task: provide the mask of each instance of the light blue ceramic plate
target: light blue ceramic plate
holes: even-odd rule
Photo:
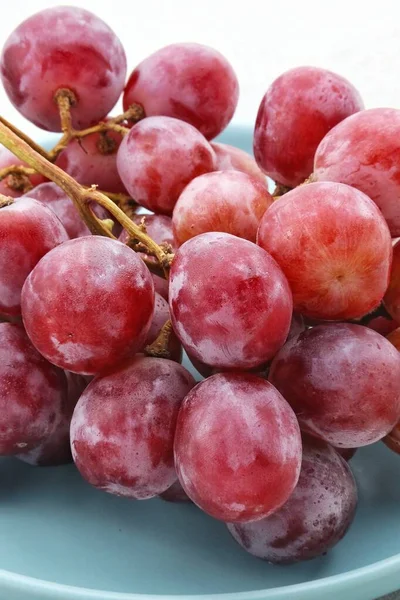
[[[354,524],[345,539],[326,557],[291,567],[273,567],[247,555],[231,538],[224,525],[208,517],[193,506],[168,504],[157,499],[141,502],[120,499],[94,489],[87,485],[72,466],[42,469],[31,467],[14,459],[2,459],[0,463],[0,600],[154,600],[160,595],[171,600],[207,599],[233,600],[370,600],[400,588],[400,458],[380,444],[359,451],[352,463],[360,491],[360,505]],[[251,151],[251,131],[233,128],[221,137],[228,142]]]

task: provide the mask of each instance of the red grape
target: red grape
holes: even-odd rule
[[[143,348],[153,343],[157,338],[163,325],[170,319],[170,313],[168,303],[162,296],[155,292],[155,300],[153,317]],[[171,332],[169,339],[168,350],[170,354],[170,359],[178,362],[182,362],[182,347],[174,331]]]
[[[60,6],[38,12],[21,23],[6,40],[1,57],[1,74],[4,87],[13,105],[28,119],[41,128],[52,131],[61,131],[61,124],[55,94],[59,89],[68,88],[74,95],[76,100],[71,110],[73,126],[78,129],[84,128],[96,123],[105,117],[114,106],[123,89],[126,72],[126,60],[125,53],[120,41],[111,29],[100,19],[88,11],[73,6]]]
[[[46,361],[33,347],[21,326],[9,323],[0,323],[0,455],[18,454],[23,449],[27,451],[35,447],[52,434],[57,418],[60,413],[62,404],[66,401],[67,391],[67,381],[64,373]]]
[[[244,522],[260,519],[274,512],[288,499],[298,481],[301,459],[301,439],[297,421],[291,408],[275,388],[266,381],[249,374],[225,373],[214,375],[198,384],[186,397],[180,409],[175,438],[175,463],[179,479],[186,493],[201,509],[217,519],[232,522]]]
[[[347,464],[332,447],[325,443],[311,438],[304,438],[303,443],[303,457],[299,481],[293,493],[285,504],[271,516],[253,523],[228,524],[228,529],[236,541],[250,554],[276,564],[286,564],[314,558],[327,552],[343,538],[353,520],[357,504],[357,487],[351,471]]]
[[[158,244],[168,245],[171,246],[172,252],[175,252],[177,248],[177,244],[174,237],[172,226],[172,219],[166,215],[146,214],[140,214],[133,216],[132,220],[139,225],[144,220],[146,231],[151,238]],[[129,236],[128,232],[124,229],[119,236],[119,240],[124,243],[128,242]],[[156,264],[156,259],[146,254],[146,259]]]
[[[286,194],[271,206],[262,219],[258,233],[258,243],[273,256],[285,273],[292,291],[295,310],[310,318],[333,320],[351,319],[363,316],[379,305],[387,288],[392,254],[390,233],[384,219],[374,203],[360,191],[342,184],[326,183],[312,183],[297,188]]]
[[[0,145],[0,170],[13,165],[21,165],[27,167],[27,163],[17,158],[13,153],[3,146]],[[13,185],[13,176],[9,175],[0,181],[0,193],[6,196],[16,198],[24,194],[24,189],[16,189]],[[29,183],[34,187],[46,181],[46,178],[38,173],[28,176]]]
[[[399,327],[392,331],[386,336],[387,340],[389,340],[392,345],[394,345],[397,350],[400,351],[400,327]]]
[[[400,110],[385,108],[377,108],[363,111],[347,119],[335,127],[321,142],[316,152],[313,177],[318,181],[334,181],[348,184],[360,190],[366,194],[375,202],[382,212],[389,226],[392,236],[400,236],[400,154],[399,150],[400,122]]]
[[[142,61],[132,72],[125,89],[123,101],[125,111],[134,102],[142,105],[147,116],[163,115],[180,119],[189,123],[201,131],[206,138],[211,139],[218,135],[229,123],[236,108],[239,92],[239,85],[235,74],[229,62],[217,51],[209,47],[193,43],[177,43],[162,48]]]
[[[27,194],[28,198],[33,198],[48,206],[57,216],[63,224],[68,235],[71,239],[83,236],[87,236],[91,234],[71,199],[55,183],[49,182],[38,186]]]
[[[119,242],[105,237],[90,236],[68,241],[46,255],[26,280],[22,293],[22,315],[27,332],[35,347],[49,360],[56,365],[73,372],[90,375],[112,366],[142,347],[152,319],[154,302],[154,291],[150,273],[142,261],[131,249]]]
[[[384,297],[384,305],[387,311],[396,322],[400,323],[400,241],[395,244],[393,248],[393,259],[391,269],[389,284]]]
[[[155,292],[159,294],[161,296],[168,301],[168,292],[169,288],[167,280],[161,277],[154,274],[152,274],[153,283]]]
[[[275,357],[270,368],[269,380],[283,395],[297,414],[301,428],[321,438],[337,447],[347,448],[364,446],[380,440],[393,428],[400,416],[400,354],[384,337],[369,328],[353,324],[341,323],[317,326],[288,341]]]
[[[272,203],[273,199],[266,187],[253,177],[240,171],[230,170],[204,174],[191,181],[182,192],[175,206],[173,213],[173,227],[176,240],[180,244],[199,234],[212,231],[225,232],[255,242],[258,226],[264,213]]]
[[[74,460],[83,477],[97,488],[122,496],[139,499],[151,498],[167,490],[174,482],[176,478],[173,456],[173,443],[178,412],[183,399],[195,383],[190,373],[177,363],[164,359],[137,357],[127,363],[108,371],[105,375],[96,377],[89,385],[78,402],[71,422],[71,445]]]
[[[215,170],[215,155],[210,145],[200,132],[190,125],[181,121],[167,117],[149,117],[136,124],[124,138],[120,146],[117,157],[117,165],[119,174],[130,196],[143,206],[152,211],[165,214],[171,214],[174,206],[180,194],[185,186],[198,175]]]
[[[178,479],[173,485],[160,495],[160,499],[170,502],[191,502],[190,498],[187,495],[183,489]]]
[[[67,233],[60,221],[51,210],[39,202],[28,197],[24,197],[10,205],[0,208],[0,314],[4,316],[16,316],[21,314],[21,290],[27,276],[38,262],[47,252],[68,239]]]
[[[68,385],[67,394],[60,407],[55,426],[51,434],[37,446],[27,452],[16,455],[22,461],[35,466],[55,466],[65,464],[71,462],[72,458],[70,446],[70,425],[73,412],[77,402],[80,396],[88,384],[82,376],[65,371]]]
[[[257,179],[265,186],[267,185],[266,177],[259,167],[254,159],[251,155],[239,148],[226,144],[213,142],[211,145],[216,155],[216,170],[220,171],[231,170],[235,170],[243,172]]]
[[[81,184],[87,186],[96,185],[102,190],[115,193],[127,193],[119,176],[116,162],[117,152],[122,140],[121,134],[113,131],[94,133],[83,138],[70,141],[66,148],[60,153],[55,164],[68,173]]]
[[[383,316],[377,316],[368,321],[361,323],[364,325],[376,331],[382,335],[386,336],[395,330],[399,326],[394,320],[389,317]]]
[[[282,272],[270,255],[253,243],[225,233],[204,233],[184,243],[176,254],[170,272],[169,302],[174,330],[184,347],[194,358],[214,367],[248,369],[261,365],[273,356],[284,343],[288,334],[292,312],[292,301],[290,289]]]
[[[314,156],[320,142],[332,127],[350,115],[363,109],[363,104],[358,92],[349,81],[334,73],[317,67],[299,67],[288,71],[275,80],[267,91],[260,104],[254,131],[254,152],[257,163],[269,177],[279,183],[291,187],[299,185],[312,173]]]

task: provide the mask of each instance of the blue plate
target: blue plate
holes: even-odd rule
[[[0,461],[0,600],[154,600],[160,596],[184,600],[194,596],[203,600],[223,594],[222,600],[371,600],[400,587],[400,457],[392,453],[381,443],[359,451],[351,463],[360,488],[360,504],[354,524],[345,539],[325,557],[291,567],[275,567],[249,556],[233,541],[224,525],[208,517],[194,506],[170,504],[156,499],[143,502],[120,499],[94,489],[84,482],[73,466],[53,468],[35,468],[10,458]],[[250,129],[231,128],[220,139],[251,151],[251,133]]]

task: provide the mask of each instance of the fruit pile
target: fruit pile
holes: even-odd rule
[[[143,60],[126,80],[126,53],[114,32],[92,13],[74,7],[59,7],[42,11],[23,22],[7,39],[1,57],[1,77],[9,98],[22,115],[43,129],[63,133],[55,147],[47,152],[0,116],[0,317],[0,453],[37,465],[60,465],[73,459],[82,476],[93,486],[110,493],[139,500],[158,496],[169,501],[191,501],[212,517],[225,522],[234,539],[252,554],[278,564],[312,558],[327,551],[343,537],[352,521],[357,505],[357,486],[347,461],[358,448],[381,440],[400,452],[400,244],[393,239],[400,234],[400,109],[365,109],[356,89],[343,77],[319,68],[297,67],[274,80],[261,102],[254,130],[254,159],[240,149],[212,141],[231,121],[238,99],[238,82],[231,65],[216,50],[197,44],[172,44]],[[204,379],[198,383],[182,365],[182,348]],[[124,112],[115,118],[108,115],[122,93]],[[270,194],[266,175],[277,184]]]

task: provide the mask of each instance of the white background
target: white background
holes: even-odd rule
[[[105,20],[119,35],[127,51],[129,70],[150,53],[166,44],[177,41],[194,41],[214,46],[228,58],[237,72],[241,88],[240,100],[234,122],[253,125],[257,109],[262,96],[273,79],[288,68],[306,64],[324,67],[337,72],[351,80],[361,93],[367,107],[385,106],[400,107],[400,0],[294,0],[125,0],[76,0],[76,4],[92,11]],[[5,40],[12,29],[22,20],[37,10],[63,3],[51,1],[3,0],[1,4],[0,39]],[[12,107],[1,87],[0,94],[0,113],[25,129],[31,135],[42,136],[35,127],[25,122]]]

